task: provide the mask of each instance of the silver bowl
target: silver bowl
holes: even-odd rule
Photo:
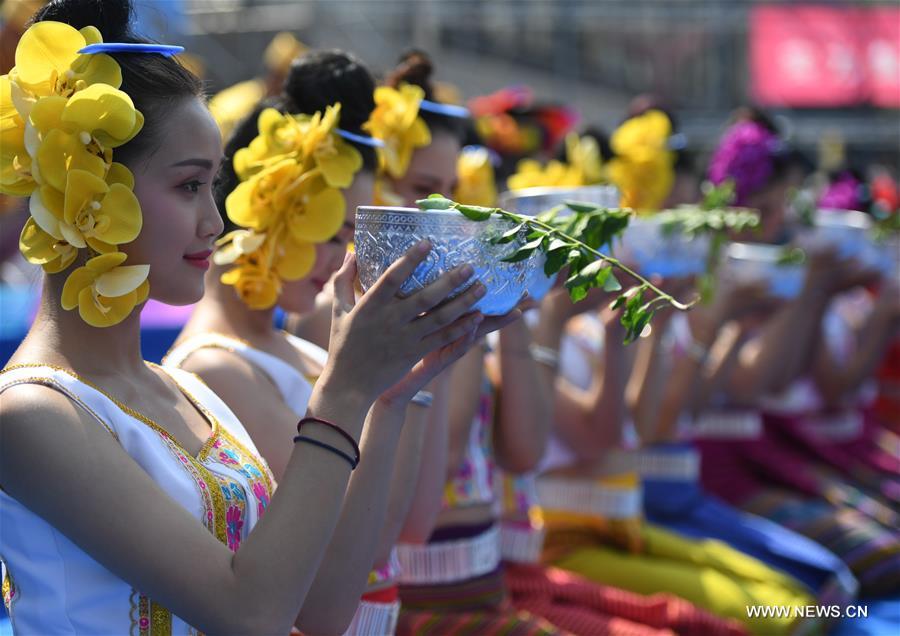
[[[355,244],[360,282],[366,291],[380,277],[391,264],[422,239],[429,239],[433,249],[401,287],[401,294],[407,295],[423,288],[454,267],[468,263],[475,269],[473,278],[481,281],[487,292],[472,308],[486,315],[501,315],[509,312],[519,303],[527,289],[527,285],[539,263],[534,257],[515,263],[501,262],[523,244],[522,238],[506,244],[494,244],[489,240],[514,227],[514,223],[495,217],[483,222],[471,221],[455,210],[441,211],[437,210],[423,211],[414,208],[363,206],[357,208],[356,219]],[[458,289],[457,293],[470,284],[466,283]]]
[[[872,226],[871,218],[863,212],[847,210],[827,209],[819,209],[815,214],[813,227],[801,229],[797,237],[799,246],[808,250],[815,250],[827,247],[835,248],[842,258],[862,258],[867,250],[870,242],[869,233]]]
[[[664,233],[660,219],[653,216],[632,218],[621,239],[621,255],[622,259],[635,266],[646,276],[655,275],[666,277],[681,277],[701,274],[706,271],[710,245],[709,237],[704,235],[690,237],[676,231],[671,234]]]
[[[786,264],[778,263],[785,247],[776,245],[753,243],[730,243],[726,249],[720,275],[725,280],[747,283],[767,283],[772,295],[780,298],[789,299],[796,297],[801,291],[805,275],[805,266],[797,264]]]
[[[566,201],[575,201],[595,204],[611,208],[618,208],[621,195],[615,186],[598,185],[596,186],[570,187],[537,187],[505,192],[500,195],[500,207],[509,211],[528,216],[536,216],[561,205]],[[553,286],[556,276],[547,276],[543,270],[546,257],[540,253],[537,258],[539,264],[528,286],[528,295],[536,300],[541,300]]]

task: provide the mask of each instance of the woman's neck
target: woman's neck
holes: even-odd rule
[[[51,283],[45,281],[38,312],[26,338],[10,363],[37,362],[57,364],[75,370],[81,374],[97,379],[124,376],[130,377],[149,372],[141,354],[140,332],[140,308],[138,307],[123,321],[110,327],[98,328],[89,325],[80,317],[77,308],[67,312],[60,305],[60,294]]]
[[[233,335],[252,341],[270,336],[276,331],[273,325],[274,307],[266,310],[255,310],[250,308],[239,298],[233,287],[223,284],[220,280],[223,268],[213,267],[206,275],[205,294],[196,307],[185,331],[201,330],[205,332],[212,331]]]

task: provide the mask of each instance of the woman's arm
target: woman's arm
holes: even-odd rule
[[[311,586],[338,519],[350,471],[348,463],[313,446],[296,444],[286,474],[266,513],[234,555],[180,505],[168,496],[96,421],[52,388],[27,384],[4,391],[0,417],[0,482],[6,492],[60,531],[110,571],[206,633],[287,634]],[[351,396],[333,396],[323,389],[313,397],[310,413],[339,423],[352,435],[359,436],[367,404]],[[306,434],[342,449],[347,445],[344,439],[320,427],[310,427]]]
[[[530,350],[531,339],[529,331],[523,320],[519,321],[499,332],[499,375],[494,385],[500,387],[496,423],[493,429],[494,452],[499,466],[513,474],[523,473],[535,467],[543,455],[549,435],[552,419],[552,385],[554,374],[545,366],[535,361]]]
[[[826,406],[837,406],[849,395],[857,391],[864,381],[872,376],[873,372],[884,355],[892,338],[896,335],[900,319],[900,304],[896,285],[886,285],[871,312],[857,333],[857,347],[849,359],[839,364],[826,346],[818,347],[813,368],[813,377]]]
[[[625,395],[627,372],[622,329],[618,322],[618,313],[605,310],[604,315],[604,343],[602,353],[594,359],[591,386],[586,390],[579,388],[561,376],[557,379],[554,403],[554,427],[561,439],[584,461],[593,461],[600,458],[604,452],[621,444],[622,438],[622,427],[625,417]]]

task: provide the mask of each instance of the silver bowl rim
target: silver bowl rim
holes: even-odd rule
[[[526,198],[538,197],[550,195],[558,195],[565,192],[572,192],[572,193],[602,190],[608,191],[612,189],[619,191],[613,184],[595,184],[586,186],[537,186],[513,190],[506,190],[500,194],[500,198],[505,201]]]
[[[387,206],[365,205],[356,207],[356,213],[365,212],[375,212],[390,213],[410,215],[426,215],[433,217],[437,215],[463,219],[471,221],[470,219],[456,209],[450,209],[444,210],[436,209],[424,210],[417,208],[398,206]],[[500,218],[492,216],[488,221]],[[474,223],[483,223],[478,221],[472,221]]]

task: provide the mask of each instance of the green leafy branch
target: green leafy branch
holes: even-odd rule
[[[729,240],[730,233],[740,233],[750,230],[757,230],[760,226],[760,217],[756,211],[748,208],[731,207],[735,197],[733,181],[727,180],[720,185],[708,187],[703,200],[699,205],[685,205],[660,212],[657,216],[661,224],[661,231],[665,236],[680,233],[690,238],[705,235],[709,237],[710,245],[706,265],[706,271],[699,281],[701,297],[704,301],[710,300],[714,292],[715,273],[720,260],[722,250]]]
[[[565,285],[574,303],[583,300],[591,288],[601,288],[608,292],[622,291],[622,285],[612,270],[616,269],[637,281],[638,285],[620,294],[613,303],[613,307],[622,308],[621,321],[626,330],[625,342],[629,343],[638,338],[660,306],[669,305],[679,310],[688,310],[697,300],[685,305],[615,258],[599,251],[602,246],[609,245],[627,227],[631,214],[629,210],[607,209],[596,205],[571,201],[536,217],[524,216],[498,208],[464,205],[437,194],[416,202],[422,210],[456,210],[471,220],[481,222],[495,216],[511,221],[515,226],[491,240],[499,244],[510,243],[524,236],[524,243],[512,254],[503,260],[507,262],[524,261],[540,250],[547,256],[543,272],[550,277],[568,266]]]

